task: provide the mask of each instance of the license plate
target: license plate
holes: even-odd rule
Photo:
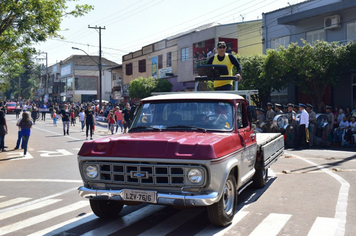
[[[150,191],[136,190],[132,190],[124,189],[123,192],[123,200],[128,201],[144,202],[151,203],[157,203],[156,194],[157,196],[156,191]]]

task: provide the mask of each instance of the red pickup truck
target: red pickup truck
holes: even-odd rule
[[[231,222],[235,214],[238,194],[250,184],[260,188],[265,186],[268,168],[283,154],[284,146],[283,136],[279,134],[259,134],[254,132],[251,125],[247,101],[240,95],[224,93],[181,93],[148,97],[142,100],[133,120],[129,133],[121,135],[115,135],[85,142],[78,154],[79,168],[84,185],[78,188],[80,196],[88,198],[93,212],[99,217],[105,218],[118,216],[124,204],[130,205],[144,203],[191,207],[198,206],[206,206],[210,220],[214,225],[225,226]]]

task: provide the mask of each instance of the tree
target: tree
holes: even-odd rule
[[[345,46],[340,45],[336,42],[330,43],[323,41],[317,41],[312,45],[303,41],[304,45],[300,47],[292,44],[288,49],[294,57],[293,59],[289,60],[289,64],[295,64],[298,75],[294,82],[298,87],[299,90],[306,94],[315,95],[317,100],[317,104],[320,104],[328,86],[336,86],[342,73],[342,60],[341,56],[345,54]]]
[[[40,85],[41,67],[40,65],[34,63],[29,54],[22,63],[21,67],[17,68],[20,69],[16,72],[17,76],[12,78],[10,78],[6,81],[6,85],[3,90],[6,97],[10,97],[11,94],[16,98],[20,96],[19,92],[21,91],[21,97],[32,98],[35,94]]]
[[[25,58],[29,54],[34,54],[35,50],[30,46],[34,42],[44,42],[50,37],[61,37],[58,33],[60,30],[60,24],[63,18],[69,16],[73,16],[75,17],[82,16],[92,10],[92,6],[86,4],[82,5],[76,5],[75,9],[69,11],[66,5],[67,2],[78,1],[76,0],[1,0],[0,5],[0,76],[6,78],[12,78],[16,76],[15,70],[10,65],[21,65]]]
[[[152,92],[170,92],[172,88],[172,85],[168,80],[164,79],[156,79],[152,77],[145,78],[141,77],[139,77],[130,82],[129,87],[129,96],[132,98],[136,98],[141,99],[150,96]]]
[[[268,50],[266,56],[262,55],[256,55],[245,57],[241,57],[239,58],[242,68],[242,76],[243,78],[239,86],[242,89],[252,90],[257,89],[259,93],[257,96],[252,96],[252,100],[257,106],[261,106],[265,107],[267,103],[270,99],[270,96],[273,91],[279,91],[287,87],[289,81],[287,78],[285,70],[285,62],[282,54],[274,50]]]
[[[156,88],[152,91],[155,92],[171,92],[172,90],[173,85],[166,79],[158,79],[157,82]]]

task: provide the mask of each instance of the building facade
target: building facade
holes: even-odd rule
[[[197,66],[206,64],[209,58],[216,53],[215,47],[219,41],[225,41],[228,47],[227,51],[238,53],[241,48],[243,55],[262,54],[262,37],[261,32],[262,20],[257,21],[237,23],[223,25],[215,23],[208,24],[183,32],[160,41],[143,47],[139,50],[123,56],[123,96],[127,99],[129,95],[128,88],[130,82],[139,77],[144,77],[165,78],[173,84],[173,91],[184,91],[194,89],[194,80],[197,75],[196,70]],[[238,35],[241,35],[241,46],[239,39]],[[252,30],[257,28],[257,31]]]
[[[77,55],[73,55],[61,62],[47,68],[48,78],[46,84],[50,101],[64,102],[62,101],[73,102],[84,102],[98,100],[100,95],[99,91],[100,86],[99,75],[98,60],[98,56]],[[119,65],[116,63],[108,60],[102,57],[102,99],[108,101],[112,98],[112,77],[110,68]]]
[[[302,40],[306,40],[310,44],[317,40],[323,40],[329,42],[335,41],[344,44],[348,42],[356,40],[356,19],[355,15],[356,9],[356,0],[325,0],[321,1],[315,0],[310,0],[271,12],[263,14],[263,52],[265,53],[267,49],[278,49],[279,46],[286,46],[293,42],[303,45]],[[344,106],[352,106],[356,101],[356,76],[352,74],[343,75],[338,86],[331,88],[326,93],[324,102],[328,104],[341,104]],[[292,102],[297,102],[305,98],[292,83],[286,90],[279,93],[275,93],[272,97],[272,102],[279,102],[283,103]]]

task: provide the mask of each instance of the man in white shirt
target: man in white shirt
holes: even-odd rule
[[[345,116],[343,116],[343,120],[339,123],[339,127],[334,129],[333,136],[333,142],[336,143],[337,141],[341,143],[342,139],[342,134],[343,136],[344,131],[348,129],[350,125],[348,121],[347,122],[347,117]]]
[[[306,137],[306,132],[308,132],[309,120],[309,115],[307,111],[305,110],[306,106],[305,104],[299,103],[299,107],[300,115],[299,120],[297,144],[296,147],[297,149],[302,148],[308,148]]]

